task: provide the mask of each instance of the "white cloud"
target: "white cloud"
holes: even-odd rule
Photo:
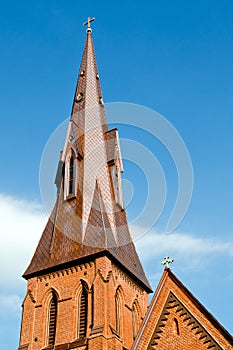
[[[0,234],[1,238],[0,253],[0,262],[3,267],[1,272],[2,276],[0,284],[1,290],[8,291],[13,286],[16,288],[15,293],[22,288],[23,282],[21,276],[29,263],[40,237],[47,219],[47,217],[41,205],[35,202],[22,200],[13,197],[0,194]],[[190,234],[184,233],[161,234],[152,230],[136,241],[137,250],[142,261],[147,264],[156,260],[160,260],[166,255],[170,255],[176,259],[176,265],[182,263],[187,269],[199,267],[205,260],[207,264],[214,257],[222,257],[224,253],[227,258],[233,256],[233,242],[225,241],[218,238],[205,238]],[[142,232],[147,230],[131,225],[130,230],[136,238]]]
[[[182,263],[188,269],[197,267],[205,261],[207,265],[212,259],[224,256],[230,258],[233,256],[233,241],[226,241],[215,237],[209,238],[200,237],[196,235],[184,233],[179,233],[175,232],[171,234],[157,233],[152,230],[136,241],[137,250],[140,256],[145,263],[152,261],[159,258],[161,259],[165,256],[168,255],[176,258],[177,262]],[[137,233],[137,227],[132,226],[131,230]],[[141,232],[141,227],[139,231]]]
[[[0,316],[1,314],[6,315],[4,314],[10,315],[8,314],[14,315],[18,315],[20,312],[21,314],[21,307],[22,301],[18,295],[11,295],[13,294],[8,295],[0,294]]]
[[[21,200],[13,197],[0,194],[0,237],[1,241],[0,248],[1,278],[1,289],[3,288],[20,285],[21,277],[20,277],[29,263],[35,249],[44,226],[46,222],[46,216],[41,205],[31,201]]]

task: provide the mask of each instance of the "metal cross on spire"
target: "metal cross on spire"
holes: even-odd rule
[[[174,262],[174,259],[169,258],[169,256],[166,256],[162,262],[160,263],[163,265],[168,268],[170,267],[168,266]]]
[[[90,23],[94,21],[96,18],[93,17],[93,18],[88,17],[87,21],[83,23],[83,26],[86,26],[87,24],[87,32],[90,31],[91,33],[92,30],[90,26]]]

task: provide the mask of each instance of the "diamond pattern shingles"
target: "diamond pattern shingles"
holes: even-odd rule
[[[147,280],[130,235],[125,210],[120,209],[115,200],[113,184],[111,174],[111,167],[114,160],[116,137],[116,130],[108,131],[97,68],[91,32],[88,32],[81,64],[79,76],[72,109],[71,126],[68,131],[67,140],[63,153],[63,161],[71,147],[76,151],[77,157],[78,171],[76,196],[64,201],[64,177],[62,181],[60,191],[53,210],[31,261],[24,274],[25,278],[43,273],[49,270],[53,270],[62,265],[76,263],[82,259],[92,259],[95,254],[108,254],[117,263],[124,268],[148,291],[152,290]],[[111,166],[107,163],[111,161]]]

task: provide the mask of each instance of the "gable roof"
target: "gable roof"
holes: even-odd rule
[[[145,316],[131,350],[158,350],[166,349],[163,343],[175,344],[173,348],[182,349],[189,346],[193,348],[221,350],[222,349],[233,349],[233,338],[228,332],[216,319],[180,281],[171,271],[168,267],[165,269],[152,300],[149,309]],[[171,324],[176,319],[182,330],[182,331],[176,339],[171,335]],[[185,342],[185,347],[181,346],[182,342]],[[170,336],[172,339],[168,340]]]

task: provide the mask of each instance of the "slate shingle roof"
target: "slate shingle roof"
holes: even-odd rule
[[[102,94],[98,74],[91,31],[88,31],[77,85],[72,109],[71,122],[61,160],[64,163],[71,146],[77,154],[78,174],[78,183],[76,195],[68,200],[64,197],[64,170],[56,203],[31,261],[23,276],[27,279],[31,277],[62,266],[77,263],[82,260],[89,260],[98,255],[108,255],[130,275],[134,277],[148,292],[152,290],[147,280],[130,235],[125,211],[115,201],[113,181],[111,173],[116,154],[119,150],[116,145],[117,133],[116,128],[109,132],[102,99]],[[81,95],[81,99],[76,98]]]

